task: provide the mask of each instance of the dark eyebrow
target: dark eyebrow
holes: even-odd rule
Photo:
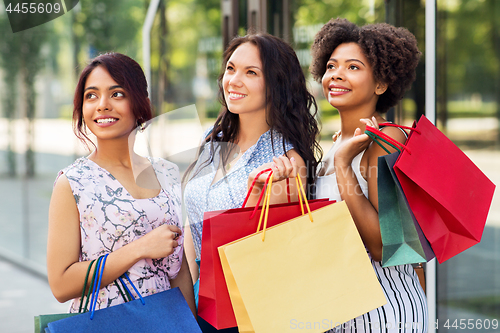
[[[257,66],[247,66],[246,69],[257,69],[261,71],[263,71]]]
[[[124,88],[119,85],[113,85],[115,86],[111,86],[107,89],[110,91],[116,89],[122,89]],[[85,87],[84,92],[88,90],[100,90],[96,87],[94,86],[90,86],[86,88]]]
[[[361,63],[365,68],[366,66],[363,62],[358,59],[352,58],[354,59],[348,59],[344,62],[352,62],[352,61]],[[334,58],[331,58],[327,61],[332,61],[337,62],[339,61]]]
[[[350,62],[352,61],[361,63],[365,68],[367,66],[361,61],[357,59],[349,59],[345,62]]]
[[[258,66],[248,66],[244,68],[247,69],[252,69],[254,68],[259,70],[262,71]],[[235,66],[233,62],[229,61],[228,60],[228,64],[233,65],[231,66]]]

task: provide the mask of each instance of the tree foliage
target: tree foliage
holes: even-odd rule
[[[89,50],[85,57],[89,58],[103,52],[114,51],[124,53],[134,58],[137,58],[141,44],[140,42],[142,25],[146,14],[148,2],[139,0],[100,0],[98,1],[80,1],[79,6],[75,7],[74,20],[72,28],[76,43],[79,43],[82,50]]]
[[[500,18],[500,3],[495,0],[491,1],[489,6],[484,1],[470,0],[461,0],[454,6],[442,6],[438,8],[446,13],[446,25],[441,33],[445,34],[447,59],[446,57],[448,93],[455,98],[461,95],[468,95],[478,93],[491,100],[496,92],[495,83],[498,76],[500,64],[498,58],[500,54],[495,52],[498,47],[495,43],[494,34],[498,34],[498,23],[496,23]]]

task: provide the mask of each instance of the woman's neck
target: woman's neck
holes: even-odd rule
[[[158,191],[160,187],[153,168],[149,160],[137,154],[133,150],[135,138],[130,138],[127,140],[98,140],[97,148],[94,152],[90,154],[88,158],[110,173],[122,184],[126,187],[129,193],[135,193],[134,197],[147,198],[158,195]]]
[[[237,142],[234,142],[239,146],[242,151],[246,151],[250,147],[254,145],[257,142],[261,135],[268,131],[270,127],[267,123],[265,117],[255,117],[255,115],[240,115],[239,128]]]
[[[341,121],[341,133],[343,138],[349,138],[353,136],[357,127],[364,131],[366,125],[359,120],[362,119],[370,119],[373,117],[375,117],[379,123],[385,120],[376,110],[369,108],[371,109],[346,110],[339,110]]]
[[[97,148],[94,152],[89,155],[89,159],[93,160],[93,161],[102,166],[123,166],[128,168],[132,168],[132,159],[135,155],[133,148],[135,140],[130,138],[124,138],[126,139],[102,140],[98,140],[97,144]]]

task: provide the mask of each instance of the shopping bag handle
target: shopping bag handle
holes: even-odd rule
[[[262,241],[264,241],[265,237],[265,232],[267,227],[267,223],[269,206],[271,192],[273,176],[273,172],[271,171],[266,182],[266,192],[263,203],[261,213],[258,224],[257,228],[256,233],[259,232],[263,217],[264,215],[264,221],[263,230]]]
[[[94,271],[92,275],[92,278],[88,289],[87,296],[84,308],[84,312],[88,312],[89,310],[89,304],[91,304],[91,298],[94,284],[98,275],[99,267],[101,261],[104,256],[105,255],[103,255],[93,261],[96,262],[96,263]]]
[[[245,207],[247,202],[254,187],[256,182],[260,175],[264,174],[263,173],[269,172],[273,169],[269,168],[261,171],[257,174],[252,183],[250,186],[244,201],[242,205],[242,209],[243,208]],[[256,207],[258,207],[260,203],[264,192],[265,192],[265,188],[264,188],[261,193],[258,200]],[[265,187],[267,183],[267,178],[266,181],[264,184]]]
[[[94,280],[92,292],[92,297],[90,307],[90,319],[92,320],[94,316],[97,299],[101,284],[102,277],[105,264],[107,258],[109,254],[109,253],[105,254],[105,255],[98,258],[96,268],[97,275],[95,279]]]
[[[96,282],[96,279],[99,275],[99,271],[101,264],[102,259],[109,254],[105,254],[107,255],[102,255],[97,259],[92,260],[88,266],[86,274],[83,288],[78,313],[84,313],[89,311],[89,301],[92,307],[92,302],[90,302],[92,294],[94,290],[93,287]],[[125,303],[126,302],[134,299],[129,295],[125,295],[116,280],[114,282],[118,289]],[[93,266],[97,262],[96,266],[92,275],[92,279],[88,284],[88,279]],[[88,285],[89,287],[87,293],[85,293]],[[85,304],[83,306],[85,297],[86,299]]]
[[[365,135],[366,134],[376,143],[388,153],[386,154],[391,154],[391,152],[379,141],[381,141],[394,148],[395,149],[399,152],[401,152],[401,148],[391,143],[385,139],[380,137],[373,133],[369,131],[365,131]]]
[[[269,183],[269,179],[271,174],[269,174],[264,184],[264,186],[252,213],[248,219],[252,219],[255,215],[256,214],[262,200],[262,198],[266,190]],[[273,169],[269,168],[261,171],[257,174],[252,183],[250,186],[249,190],[245,199],[242,205],[242,208],[244,208],[252,191],[257,179],[258,179],[260,175],[267,172],[271,172],[272,174],[272,170]],[[286,186],[288,203],[292,202],[291,201],[290,199],[289,188],[289,181],[287,177],[286,182]]]
[[[132,282],[129,277],[127,273],[125,272],[119,279],[122,284],[122,286],[126,289],[127,293],[132,297],[133,301],[135,298],[126,285],[122,278],[124,276],[129,282],[135,291],[137,295],[140,299],[142,304],[145,305],[145,303],[144,299],[136,287]]]
[[[269,172],[273,169],[269,168],[261,171],[256,175],[251,185],[250,186],[242,206],[243,209],[245,207],[251,193],[259,176],[263,174],[264,173]],[[265,187],[262,191],[257,203],[256,206],[257,207],[259,206],[262,198],[265,191]],[[288,189],[288,178],[286,179],[287,183],[287,193],[288,201],[290,204],[290,195]],[[253,216],[255,214],[252,214],[252,218]],[[267,179],[266,182],[267,184]]]
[[[273,176],[273,172],[271,171],[270,175],[266,181],[266,194],[264,198],[264,202],[262,206],[262,209],[257,228],[256,233],[258,233],[264,217],[262,239],[263,242],[265,239],[265,234],[267,227],[267,222],[269,210],[269,206],[271,194],[272,180]],[[313,222],[313,220],[309,205],[303,188],[301,179],[298,173],[295,178],[298,190],[299,200],[301,208],[302,215],[304,214],[303,203],[304,202],[306,206],[308,213],[310,221]]]
[[[406,145],[394,139],[378,129],[374,127],[367,125],[365,129],[365,133],[371,137],[372,138],[374,137],[370,134],[372,134],[378,138],[375,140],[374,141],[387,151],[386,152],[390,153],[386,148],[382,146],[380,142],[377,139],[379,138],[384,142],[385,142],[390,145],[397,150],[401,152],[404,148],[411,156],[411,152]]]
[[[87,269],[86,275],[85,277],[84,284],[81,297],[80,299],[80,303],[78,313],[82,313],[82,311],[83,309],[83,312],[87,312],[88,298],[90,295],[90,287],[87,294],[85,293],[87,289],[88,282],[88,278],[90,274],[91,269],[93,265],[96,261],[96,259],[95,259],[91,261]],[[86,295],[87,297],[87,301],[85,305],[85,307],[83,307],[83,301]],[[92,281],[91,284],[93,283]]]
[[[114,281],[114,283],[122,297],[124,301],[124,302],[128,302],[134,300],[135,298],[130,292],[126,286],[124,286],[122,281],[120,281],[120,278],[118,278],[118,279]],[[122,285],[122,287],[120,287],[120,283],[117,282],[121,282]]]
[[[263,196],[266,191],[268,184],[270,184],[269,180],[270,174],[269,174],[264,184],[264,186],[252,213],[248,219],[252,219],[255,215],[260,205]],[[252,183],[250,186],[249,190],[245,199],[242,205],[242,208],[244,208],[247,202],[255,184],[260,175],[267,172],[272,172],[272,168],[268,168],[261,171],[257,174]],[[286,187],[287,199],[288,203],[291,203],[291,199],[289,189],[289,178],[286,178]],[[304,214],[304,211],[302,201],[300,195],[300,190],[299,192],[299,198],[302,214]],[[296,180],[297,187],[298,189],[298,184]]]
[[[410,127],[396,124],[394,123],[387,122],[383,123],[380,123],[379,126],[388,126],[395,127],[403,129],[405,129],[416,132],[416,133],[421,134],[421,133],[422,132],[414,127]]]
[[[97,273],[93,282],[92,294],[92,298],[90,306],[90,320],[92,320],[94,316],[95,312],[95,307],[96,307],[99,290],[101,289],[101,283],[104,269],[107,258],[109,253],[105,254],[97,259],[96,269],[95,269]],[[127,294],[134,300],[135,298],[126,285],[121,276],[125,276],[128,281],[135,291],[137,295],[141,300],[141,304],[145,305],[144,299],[136,287],[132,282],[126,272],[118,278],[122,285],[126,290]],[[125,297],[121,291],[122,295],[125,301]],[[118,285],[116,286],[120,289]]]

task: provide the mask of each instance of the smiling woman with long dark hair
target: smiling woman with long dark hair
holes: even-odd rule
[[[308,191],[313,181],[321,150],[316,140],[319,130],[315,117],[316,113],[316,103],[306,86],[306,81],[297,57],[291,46],[279,38],[266,34],[251,34],[246,36],[234,38],[224,52],[222,73],[219,78],[219,96],[222,107],[218,118],[202,139],[202,145],[198,158],[185,175],[186,184],[184,194],[186,209],[191,228],[186,233],[186,254],[190,259],[190,268],[196,282],[198,271],[194,259],[200,259],[203,219],[203,214],[208,211],[236,208],[241,207],[249,185],[261,169],[273,167],[275,183],[271,203],[287,202],[286,178],[295,176],[298,172]],[[262,175],[256,182],[255,190],[249,200],[247,206],[255,205],[267,175]],[[290,182],[292,200],[298,200],[297,193],[294,182]]]

